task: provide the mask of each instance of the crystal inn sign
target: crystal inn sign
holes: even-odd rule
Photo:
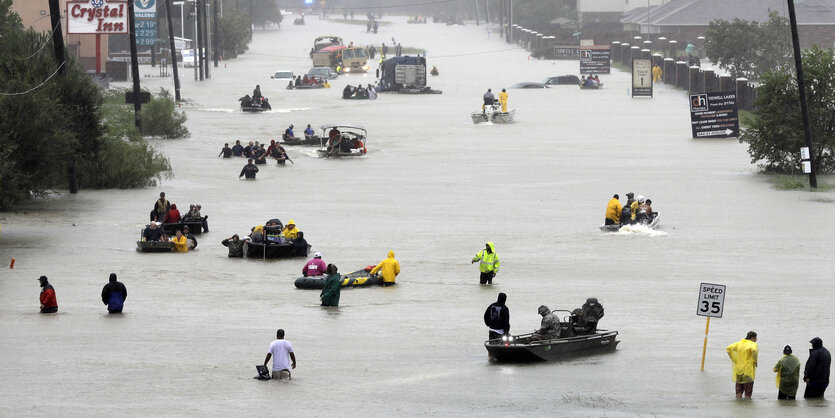
[[[128,33],[128,2],[123,0],[122,1],[112,0],[89,0],[83,1],[79,0],[73,1],[67,1],[68,26],[67,33],[72,34],[124,34]]]

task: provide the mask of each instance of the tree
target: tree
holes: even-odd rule
[[[801,171],[800,148],[805,145],[798,90],[795,73],[788,69],[764,73],[762,83],[758,89],[753,116],[750,126],[740,137],[739,141],[750,144],[748,151],[753,163],[758,163],[765,172],[788,173]],[[818,173],[835,173],[835,60],[833,50],[814,47],[803,52],[804,77],[808,102],[812,136],[814,143],[812,159]]]
[[[560,17],[576,18],[576,1],[570,0],[517,0],[513,2],[513,23],[518,24],[526,28],[532,28],[538,30],[545,30],[550,27],[550,22],[554,19]]]
[[[225,58],[233,58],[247,50],[248,44],[251,40],[251,23],[249,16],[230,8],[224,11],[223,17],[218,17],[218,35],[217,46],[220,50],[221,56]]]
[[[792,66],[792,49],[789,25],[787,18],[779,16],[776,11],[771,11],[767,22],[759,23],[755,21],[750,22],[736,19],[730,22],[722,19],[711,21],[706,36],[706,53],[713,63],[726,70],[734,77],[743,77],[753,80],[758,79],[765,72],[771,70],[778,70]]]

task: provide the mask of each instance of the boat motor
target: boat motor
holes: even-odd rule
[[[582,307],[582,310],[585,314],[587,318],[589,331],[596,331],[598,321],[604,316],[604,309],[603,307],[596,298],[588,298]]]

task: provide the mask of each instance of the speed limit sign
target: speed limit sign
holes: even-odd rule
[[[700,288],[700,295],[697,308],[697,315],[702,316],[721,318],[723,311],[723,306],[726,286],[722,285],[706,283],[701,283]]]

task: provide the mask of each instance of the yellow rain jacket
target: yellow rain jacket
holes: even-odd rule
[[[185,236],[176,237],[176,236],[170,239],[174,244],[174,251],[177,252],[188,252],[188,248],[187,239]]]
[[[480,252],[474,256],[473,261],[480,261],[479,268],[480,272],[485,273],[495,272],[496,274],[499,270],[500,266],[500,261],[495,249],[493,242],[487,242],[487,245],[491,248],[492,253],[488,253],[486,249]]]
[[[285,227],[283,231],[284,235],[286,239],[296,239],[299,232],[299,230],[296,226],[293,220],[291,219]],[[293,225],[292,229],[289,228],[289,225]]]
[[[620,223],[620,217],[622,210],[622,206],[619,200],[613,197],[608,203],[607,206],[605,218],[613,220],[616,223]]]
[[[732,362],[733,380],[737,383],[745,383],[754,381],[757,362],[758,352],[757,343],[747,339],[743,339],[728,346],[726,350]]]
[[[631,220],[635,221],[634,220],[636,219],[636,215],[638,211],[640,204],[636,201],[630,205],[631,213]]]
[[[503,114],[507,112],[508,95],[507,92],[503,92],[505,91],[499,93],[499,101],[501,105]]]
[[[391,250],[390,250],[386,259],[381,262],[371,270],[370,274],[373,275],[379,271],[380,271],[384,282],[389,283],[394,283],[396,277],[400,271],[400,267],[399,263],[395,258],[395,253]]]

